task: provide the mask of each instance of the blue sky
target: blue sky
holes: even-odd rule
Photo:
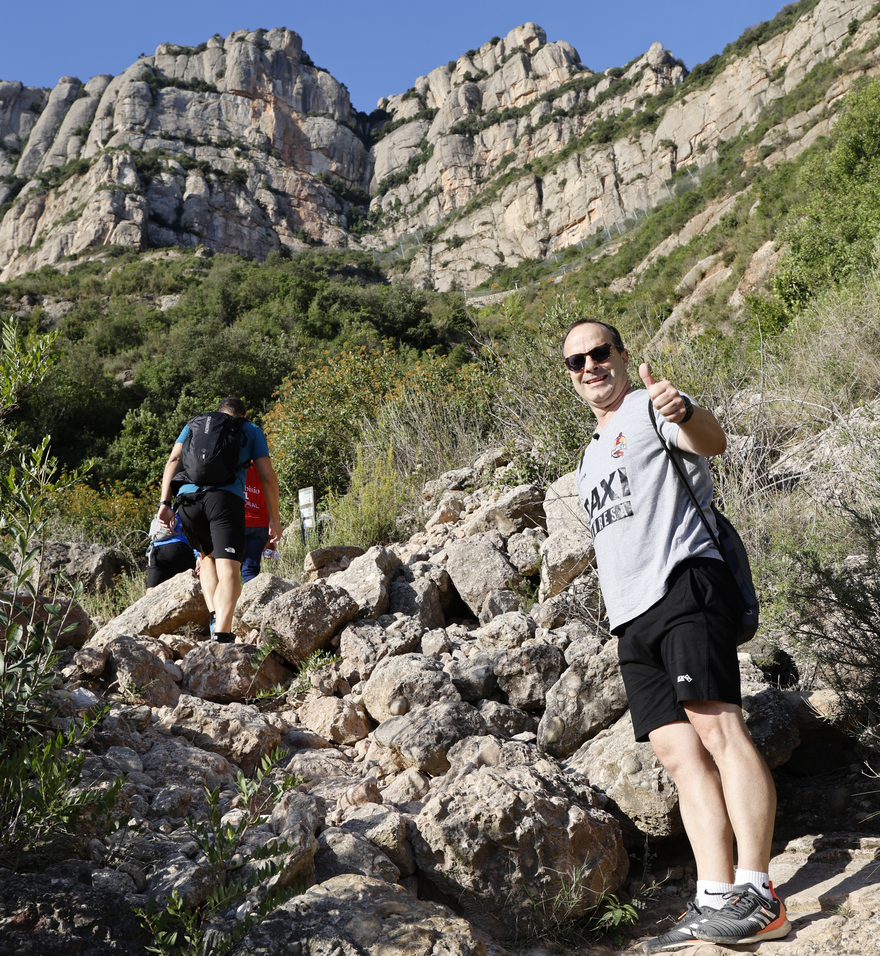
[[[666,4],[645,0],[612,3],[607,0],[557,0],[553,3],[518,0],[443,0],[435,5],[399,0],[342,0],[305,4],[274,2],[244,3],[227,0],[155,0],[142,4],[93,0],[79,5],[66,0],[17,1],[6,5],[0,37],[0,80],[19,80],[31,86],[54,86],[61,76],[72,75],[84,80],[99,73],[119,74],[142,53],[152,54],[160,42],[195,46],[217,32],[224,36],[235,30],[284,26],[299,33],[312,60],[347,85],[355,108],[370,113],[381,96],[404,92],[417,77],[525,21],[542,25],[550,41],[565,40],[575,46],[583,62],[595,71],[624,64],[659,40],[690,68],[719,52],[750,25],[773,18],[785,0],[745,0],[716,4],[698,0],[675,0]]]

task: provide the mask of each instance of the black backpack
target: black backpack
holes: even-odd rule
[[[184,442],[181,457],[181,469],[188,482],[203,487],[214,487],[233,483],[238,469],[246,467],[247,462],[239,466],[240,451],[246,441],[241,429],[246,419],[234,417],[222,412],[208,412],[196,416],[188,422],[189,432]]]
[[[748,555],[740,536],[729,520],[712,504],[718,535],[713,532],[703,511],[700,507],[680,463],[662,437],[657,424],[653,403],[649,400],[648,404],[650,417],[655,430],[683,486],[709,535],[732,574],[738,587],[741,605],[741,615],[738,626],[737,645],[742,645],[754,637],[759,626],[759,602],[754,584]]]

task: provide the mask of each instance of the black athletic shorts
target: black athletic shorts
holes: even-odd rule
[[[186,537],[201,554],[218,559],[231,559],[242,563],[245,553],[245,500],[232,492],[221,490],[211,490],[182,495],[177,498],[177,510]]]
[[[622,627],[619,632],[618,653],[637,742],[648,740],[649,731],[666,724],[687,719],[682,701],[718,701],[741,705],[740,681],[736,642],[737,622],[741,613],[737,586],[725,562],[710,558],[693,558],[680,563],[671,573],[667,594],[648,610]]]
[[[171,542],[173,543],[151,546],[148,556],[148,566],[147,587],[152,588],[187,570],[195,570],[196,559],[191,546],[182,542]]]

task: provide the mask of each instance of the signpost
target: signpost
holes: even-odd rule
[[[304,543],[316,525],[315,493],[313,487],[299,489],[298,496],[298,500],[300,516],[301,536]]]

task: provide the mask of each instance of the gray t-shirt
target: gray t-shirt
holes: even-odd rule
[[[640,389],[629,393],[597,438],[589,442],[575,476],[580,500],[589,517],[601,587],[612,631],[646,611],[665,595],[670,572],[683,560],[700,555],[721,559],[655,432],[649,416],[647,391]],[[712,482],[705,457],[676,451],[691,486],[712,527],[716,531],[711,505]],[[679,428],[657,415],[657,422],[664,439],[677,449]]]

